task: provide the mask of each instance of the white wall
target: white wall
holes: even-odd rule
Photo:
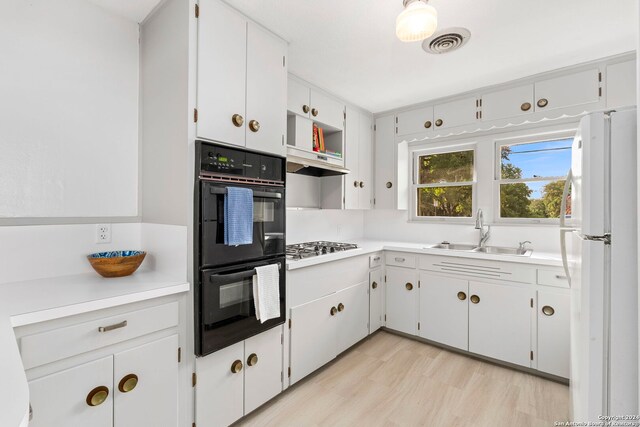
[[[288,209],[286,213],[287,217],[286,223],[287,229],[287,244],[297,243],[309,241],[324,240],[343,242],[356,239],[362,239],[364,226],[363,217],[363,211],[353,210],[308,209],[304,210],[298,210]]]
[[[474,228],[474,224],[447,224],[407,222],[408,216],[407,211],[383,210],[364,211],[364,235],[367,239],[431,244],[440,242],[445,240],[458,243],[477,243],[479,236],[479,231]],[[528,240],[532,242],[530,246],[535,250],[541,252],[560,253],[558,226],[533,225],[529,226],[499,225],[491,225],[491,237],[486,244],[496,246],[517,246],[519,242]]]
[[[2,0],[0,4],[0,51],[2,55],[0,71],[0,217],[136,217],[138,211],[138,25],[84,0]]]

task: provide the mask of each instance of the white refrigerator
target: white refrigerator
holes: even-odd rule
[[[572,415],[573,421],[600,421],[602,416],[638,414],[638,324],[637,203],[636,110],[632,109],[594,113],[582,118],[572,146],[572,164],[567,181],[561,214],[561,242],[563,261],[571,288],[571,371],[570,384]]]

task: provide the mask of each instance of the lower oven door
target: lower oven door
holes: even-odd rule
[[[276,256],[285,253],[285,190],[281,187],[249,185],[243,184],[227,184],[216,182],[201,181],[201,190],[200,250],[200,265],[205,267],[212,266],[217,266]],[[224,245],[224,200],[227,186],[250,188],[253,192],[253,238],[251,244],[232,246]]]
[[[196,319],[198,331],[196,338],[196,355],[205,355],[238,342],[283,323],[285,319],[285,258],[275,258],[275,259],[219,269],[204,270],[201,274],[201,282],[199,286],[199,302],[200,310]],[[279,285],[280,301],[280,317],[262,323],[256,318],[255,309],[255,301],[253,293],[253,279],[256,267],[263,266],[269,264],[278,264],[280,269]]]

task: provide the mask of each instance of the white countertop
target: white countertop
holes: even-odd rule
[[[292,270],[355,256],[363,255],[383,250],[445,256],[489,260],[518,263],[549,266],[562,266],[562,261],[559,254],[545,253],[533,250],[532,254],[528,256],[499,255],[465,251],[434,249],[430,247],[438,243],[416,243],[362,240],[354,240],[348,242],[358,244],[358,249],[313,257],[300,260],[287,260],[287,269]]]
[[[139,272],[131,276],[106,279],[94,273],[34,280],[0,285],[0,365],[0,376],[2,383],[0,390],[0,426],[28,426],[29,397],[27,382],[13,328],[21,326],[135,302],[188,291],[190,286],[186,281],[169,279],[165,276],[152,272]]]

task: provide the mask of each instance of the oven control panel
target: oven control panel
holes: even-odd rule
[[[196,141],[200,158],[200,171],[209,174],[214,174],[231,175],[241,177],[274,181],[284,182],[285,167],[283,158],[250,152],[240,149],[236,149],[200,141]]]

